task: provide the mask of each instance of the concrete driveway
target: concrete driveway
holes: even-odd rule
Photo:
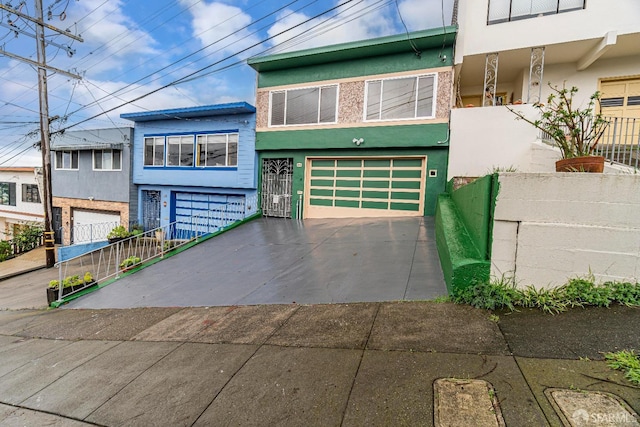
[[[120,280],[98,291],[69,303],[68,308],[119,308],[187,306],[216,306],[297,303],[302,304],[367,302],[432,299],[447,293],[438,259],[432,217],[412,218],[358,219],[319,219],[299,221],[283,219],[263,218],[248,223]]]

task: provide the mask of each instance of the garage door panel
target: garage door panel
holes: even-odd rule
[[[95,241],[107,240],[107,235],[115,226],[120,225],[121,219],[119,213],[80,210],[74,209],[73,214],[73,219],[74,229],[72,238],[74,244],[85,243]]]
[[[242,219],[244,214],[243,196],[229,195],[220,195],[196,193],[175,193],[174,220],[177,224],[176,227],[185,237],[196,230],[200,233],[211,233],[235,220]]]
[[[306,199],[305,218],[342,217],[418,216],[422,214],[424,201],[423,195],[425,186],[425,157],[397,158],[385,158],[311,159],[307,160],[308,176],[306,187]]]

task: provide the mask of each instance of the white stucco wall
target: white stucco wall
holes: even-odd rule
[[[505,107],[478,108],[454,108],[451,112],[451,128],[448,173],[448,179],[459,176],[482,176],[492,172],[496,168],[516,168],[519,172],[544,171],[548,169],[538,169],[531,161],[531,144],[537,140],[538,132],[533,126],[521,120],[516,120],[516,116]],[[512,106],[530,117],[536,117],[536,110],[530,105]]]
[[[640,279],[640,215],[635,214],[635,209],[640,207],[640,175],[628,174],[548,173],[533,174],[506,173],[499,176],[500,187],[496,203],[492,250],[492,276],[497,277],[514,277],[518,286],[554,287],[566,283],[568,278],[593,274],[598,281],[615,280],[625,280],[636,281]]]
[[[13,224],[20,224],[38,222],[42,222],[44,217],[43,212],[44,212],[42,203],[28,203],[22,201],[22,184],[31,184],[36,185],[37,183],[33,168],[0,168],[0,182],[10,182],[16,184],[16,206],[4,205],[0,205],[0,241],[11,237],[8,232]]]
[[[615,0],[615,7],[610,0],[588,0],[586,9],[491,25],[487,25],[487,16],[489,0],[459,0],[458,12],[459,33],[458,31],[455,59],[456,64],[461,63],[463,56],[528,47],[548,45],[572,41],[602,38],[607,31],[615,30],[619,35],[638,32],[638,20],[640,16],[640,3],[636,0]]]

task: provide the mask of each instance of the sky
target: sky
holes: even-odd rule
[[[134,125],[119,117],[123,113],[188,107],[242,101],[254,104],[256,72],[244,62],[249,57],[368,39],[450,25],[453,0],[237,0],[216,1],[195,0],[42,0],[45,23],[83,38],[81,43],[49,29],[45,31],[47,65],[82,76],[80,80],[50,70],[47,74],[49,113],[52,130],[85,130]],[[36,67],[0,53],[0,167],[41,165],[41,153],[32,147],[39,142],[39,121],[38,80]],[[0,9],[0,48],[9,53],[37,61],[34,23]],[[34,0],[0,0],[1,4],[30,16],[35,16]]]

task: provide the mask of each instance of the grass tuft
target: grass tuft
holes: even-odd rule
[[[640,385],[640,356],[636,354],[634,350],[622,350],[622,351],[606,353],[604,356],[607,364],[610,368],[624,372],[625,378],[635,385]]]
[[[576,278],[569,280],[567,284],[553,289],[537,288],[530,286],[523,289],[517,288],[514,282],[506,278],[502,278],[489,283],[473,285],[454,293],[451,300],[460,304],[468,304],[478,308],[493,310],[498,309],[508,309],[514,311],[517,307],[536,308],[551,314],[557,314],[573,307],[608,307],[614,304],[630,306],[640,306],[640,284],[625,282],[606,282],[602,284],[596,284],[592,275],[584,278]]]

